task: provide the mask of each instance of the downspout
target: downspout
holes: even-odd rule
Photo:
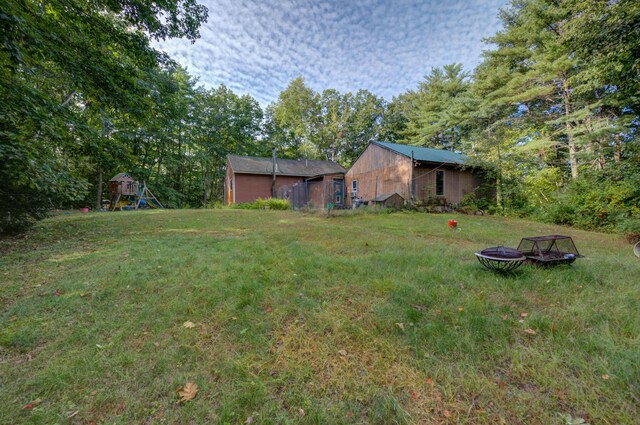
[[[411,206],[413,206],[414,200],[414,178],[413,174],[414,164],[414,152],[412,149],[411,153],[410,176],[410,202]]]
[[[272,177],[273,175],[272,181],[271,194],[272,198],[276,198],[275,188],[276,184],[276,147],[272,148]]]

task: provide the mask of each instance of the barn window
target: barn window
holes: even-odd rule
[[[353,180],[351,186],[351,192],[357,192],[357,180]]]
[[[444,196],[444,171],[442,170],[437,170],[436,173],[436,196]]]

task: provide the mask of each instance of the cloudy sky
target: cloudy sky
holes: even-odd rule
[[[316,91],[333,88],[343,92],[365,88],[388,99],[415,86],[431,68],[454,62],[462,63],[469,71],[479,62],[481,51],[487,47],[480,40],[495,33],[499,28],[497,10],[507,4],[505,0],[201,0],[209,9],[209,19],[201,28],[201,38],[195,44],[182,40],[170,40],[157,45],[199,78],[206,87],[224,84],[240,94],[248,93],[265,105],[274,100],[293,78],[299,75]]]

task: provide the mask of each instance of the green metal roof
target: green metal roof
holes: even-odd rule
[[[460,165],[464,164],[467,158],[465,155],[458,153],[441,149],[437,149],[415,146],[392,143],[374,141],[372,143],[410,158],[413,150],[414,160],[438,163],[458,164]]]

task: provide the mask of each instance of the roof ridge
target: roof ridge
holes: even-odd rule
[[[376,144],[391,145],[402,146],[420,149],[424,149],[452,153],[452,154],[465,155],[465,154],[443,148],[436,148],[423,146],[413,145],[398,143],[390,142],[374,141],[372,142]]]
[[[287,161],[309,161],[326,163],[330,163],[340,165],[336,161],[316,159],[299,158],[297,159],[276,157],[276,160]],[[265,160],[271,161],[272,157],[246,155],[228,154],[227,157],[246,158]]]
[[[420,161],[436,163],[463,165],[469,157],[465,154],[444,149],[433,148],[396,143],[376,141],[370,143],[385,149],[409,158],[413,157],[415,160]]]

